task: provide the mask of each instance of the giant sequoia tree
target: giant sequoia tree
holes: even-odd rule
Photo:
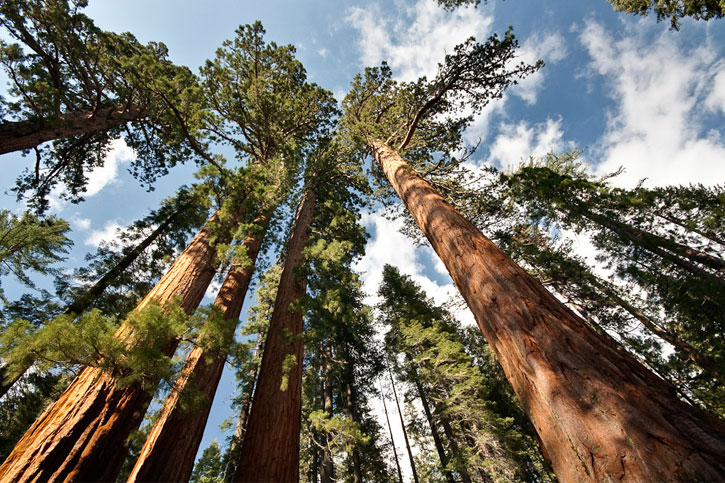
[[[302,269],[306,256],[304,251],[314,223],[322,217],[333,218],[357,200],[349,188],[352,181],[361,174],[359,168],[347,154],[341,151],[336,143],[323,138],[308,155],[303,193],[288,246],[285,251],[285,259],[261,363],[248,423],[234,479],[244,481],[297,481],[299,474],[299,444],[303,354],[303,310],[301,304],[307,288],[306,275]]]
[[[463,104],[479,109],[517,78],[534,69],[526,66],[511,69],[509,62],[516,44],[510,32],[501,40],[494,36],[484,44],[466,43],[445,59],[435,80],[402,85],[391,80],[389,69],[369,69],[357,78],[344,102],[346,127],[351,138],[368,146],[384,174],[445,265],[501,363],[514,390],[532,420],[557,475],[563,479],[577,479],[627,477],[635,479],[719,479],[724,475],[725,428],[719,421],[679,401],[670,386],[598,334],[515,263],[441,197],[415,170],[433,161],[428,152],[456,142],[468,119],[455,116],[455,108]]]
[[[234,254],[232,265],[215,304],[222,310],[225,323],[214,331],[205,331],[187,358],[186,364],[151,433],[129,478],[133,481],[187,479],[192,470],[193,457],[201,440],[206,421],[240,314],[243,300],[254,272],[255,262],[274,211],[293,182],[300,147],[319,130],[324,129],[326,117],[332,110],[330,93],[306,82],[304,69],[294,57],[294,48],[264,42],[261,23],[252,26],[240,27],[234,40],[226,42],[213,61],[209,61],[203,71],[206,91],[213,102],[210,126],[218,140],[232,144],[239,159],[246,161],[247,166],[236,176],[222,168],[220,173],[214,173],[230,190],[244,193],[243,210],[249,217],[241,227],[245,232],[238,247],[232,247]],[[179,399],[189,386],[201,392],[203,399],[194,412],[184,411]],[[213,348],[216,339],[223,341]],[[207,350],[211,339],[212,351]],[[213,171],[221,168],[215,165]]]
[[[143,379],[124,384],[122,375],[101,366],[85,368],[57,401],[46,409],[21,439],[0,468],[1,478],[16,481],[25,481],[35,479],[114,479],[125,456],[124,447],[129,434],[140,423],[151,395],[146,386],[155,386],[156,381]],[[153,303],[177,303],[184,312],[191,314],[198,306],[215,272],[217,252],[212,238],[217,237],[221,241],[228,236],[233,220],[216,215],[199,233],[162,278],[138,306],[134,312],[141,313]],[[132,324],[125,322],[118,328],[114,338],[130,345],[149,343],[172,355],[178,341],[162,330],[153,334],[153,340],[139,340]]]

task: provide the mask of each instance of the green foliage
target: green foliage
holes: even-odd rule
[[[679,22],[681,18],[690,17],[699,20],[709,20],[715,18],[722,18],[725,14],[725,1],[721,0],[608,0],[613,6],[615,10],[637,15],[645,16],[652,12],[656,13],[658,21],[669,18],[673,29],[679,30]]]
[[[280,385],[280,390],[285,392],[288,388],[290,374],[294,371],[298,363],[297,360],[297,356],[294,354],[286,354],[282,364],[282,377]]]
[[[480,334],[476,337],[460,329],[455,321],[446,310],[432,303],[412,280],[389,265],[384,268],[383,281],[379,293],[383,300],[379,306],[381,320],[389,329],[385,337],[386,349],[400,379],[415,388],[407,392],[408,399],[420,398],[422,390],[431,407],[435,425],[446,429],[443,439],[450,457],[449,469],[459,474],[464,471],[471,477],[503,481],[551,480],[552,476],[541,455],[533,430],[521,410],[501,370]],[[425,440],[430,429],[413,421],[413,433]],[[467,345],[466,340],[474,337],[476,342]],[[436,474],[435,467],[423,470]]]
[[[54,216],[42,219],[30,213],[25,213],[19,217],[6,210],[0,210],[0,277],[12,274],[23,284],[34,287],[28,272],[36,272],[42,275],[53,274],[58,271],[51,266],[55,263],[64,259],[62,255],[66,253],[73,242],[65,236],[69,230],[69,226],[67,222]],[[0,285],[0,300],[7,303]]]
[[[441,6],[446,10],[450,11],[455,9],[459,7],[462,7],[470,5],[476,7],[480,4],[480,0],[437,0],[438,5]]]
[[[125,317],[151,289],[186,246],[190,237],[194,235],[204,223],[208,215],[208,200],[198,185],[190,188],[181,187],[175,196],[165,199],[159,208],[122,229],[118,229],[112,241],[103,241],[95,253],[86,255],[86,264],[74,271],[71,277],[57,278],[55,285],[56,293],[64,300],[68,301],[67,311],[77,313],[83,311],[88,305],[98,308],[107,316]]]
[[[222,454],[216,440],[213,440],[208,447],[204,449],[201,456],[194,466],[189,482],[192,483],[222,483],[224,480],[224,466],[222,460]]]
[[[53,128],[69,120],[95,115],[101,126],[113,110],[127,121],[56,141],[51,148],[36,149],[37,167],[22,174],[16,187],[19,197],[33,190],[31,201],[41,212],[47,208],[47,195],[59,181],[65,185],[63,196],[74,202],[81,201],[87,180],[87,172],[102,166],[111,140],[122,136],[139,156],[131,165],[131,172],[144,183],[149,184],[175,164],[189,159],[194,152],[203,156],[203,147],[197,139],[202,118],[200,90],[195,77],[188,68],[175,66],[169,61],[166,47],[159,42],[143,46],[130,34],[116,34],[102,31],[81,11],[88,3],[84,0],[8,0],[0,4],[0,23],[6,30],[13,43],[0,42],[0,60],[9,77],[11,99],[7,101],[8,111],[15,120],[33,122],[37,129]]]
[[[329,92],[306,82],[306,73],[301,63],[294,58],[295,49],[292,45],[280,46],[273,42],[265,43],[264,36],[265,32],[260,21],[252,25],[240,26],[236,31],[237,36],[232,41],[225,41],[217,51],[215,59],[207,61],[201,70],[205,97],[214,108],[205,119],[212,134],[212,140],[231,145],[240,159],[248,159],[253,162],[264,163],[276,157],[293,158],[299,143],[327,124],[335,111],[333,97]]]
[[[86,312],[76,321],[72,315],[61,315],[36,328],[27,321],[20,319],[10,324],[0,336],[0,354],[6,362],[7,378],[11,379],[24,372],[33,362],[41,373],[59,367],[74,371],[89,366],[108,370],[117,377],[121,385],[164,379],[170,380],[174,371],[171,357],[166,354],[168,341],[188,333],[190,329],[188,317],[178,305],[169,304],[165,308],[152,304],[141,311],[132,312],[124,324],[125,334],[133,333],[136,343],[129,344],[126,339],[115,336],[118,325],[115,318],[105,317],[96,309]]]
[[[495,34],[484,43],[477,43],[473,37],[455,48],[438,67],[438,74],[431,81],[424,77],[414,82],[398,82],[392,79],[392,72],[385,62],[381,67],[366,68],[364,74],[355,76],[350,90],[343,101],[344,114],[341,122],[346,141],[361,150],[373,139],[378,139],[399,150],[416,170],[426,171],[437,165],[456,165],[461,161],[450,155],[461,147],[463,130],[471,123],[474,114],[481,111],[490,101],[500,98],[507,87],[540,68],[543,64],[539,62],[533,65],[512,64],[518,43],[510,28],[501,39]]]
[[[606,179],[597,180],[570,168],[578,163],[576,153],[562,156],[551,155],[523,166],[515,173],[503,177],[509,199],[522,208],[530,223],[556,231],[566,229],[588,234],[598,251],[598,260],[614,272],[624,289],[618,297],[636,307],[665,332],[685,342],[718,366],[723,367],[722,331],[725,323],[722,310],[725,305],[723,296],[725,257],[722,231],[724,187],[707,188],[700,186],[660,188],[651,190],[640,186],[627,190],[612,187]],[[685,394],[691,394],[719,413],[717,400],[723,385],[710,373],[685,375],[693,370],[686,354],[679,353],[664,365],[656,343],[625,337],[629,344],[664,375],[669,375]],[[604,285],[589,276],[576,283],[570,273],[563,284],[572,287],[585,282],[592,297],[601,299]],[[626,327],[627,323],[614,322],[622,315],[610,315],[599,319],[604,327]],[[606,306],[612,307],[612,287],[604,299],[610,299]],[[539,257],[537,265],[550,262]],[[595,303],[583,303],[588,311]],[[641,301],[631,294],[641,294]]]

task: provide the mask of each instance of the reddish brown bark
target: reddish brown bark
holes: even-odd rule
[[[19,441],[0,468],[0,482],[43,481],[114,481],[125,456],[126,440],[131,431],[136,428],[142,419],[151,397],[151,391],[138,382],[124,387],[108,372],[89,367],[83,370],[56,402],[49,406]],[[210,242],[212,233],[208,223],[194,239],[135,310],[141,310],[153,300],[162,304],[180,296],[180,306],[190,315],[198,306],[215,272],[216,251]],[[133,344],[133,327],[125,321],[116,332],[116,336]],[[170,353],[174,350],[175,345],[169,344]]]
[[[291,310],[290,305],[302,298],[306,291],[306,278],[295,273],[304,261],[304,248],[308,240],[316,202],[315,192],[308,190],[301,203],[287,250],[263,354],[247,429],[242,444],[241,454],[233,480],[243,482],[290,482],[299,480],[299,462],[303,349],[303,312],[299,309]],[[283,364],[290,354],[295,357],[297,363],[285,373]],[[287,380],[286,388],[282,389],[283,378]]]
[[[160,414],[143,447],[127,482],[178,481],[188,481],[193,469],[195,456],[201,441],[213,400],[225,365],[227,353],[225,349],[212,353],[205,351],[201,344],[194,346],[187,357],[184,367],[165,402]],[[273,210],[269,210],[254,222],[264,227],[260,232],[245,239],[243,243],[251,264],[233,266],[227,275],[213,304],[220,309],[225,320],[230,322],[225,328],[224,338],[232,338],[237,326],[244,299],[254,271],[254,266]],[[204,397],[201,407],[196,407],[192,412],[184,410],[178,400],[190,385]]]
[[[70,113],[62,115],[60,119],[50,121],[45,119],[0,123],[0,154],[31,148],[48,141],[62,139],[81,134],[113,128],[125,123],[143,118],[145,114],[140,109],[104,109],[96,111]]]
[[[563,481],[606,481],[610,480],[649,481],[693,480],[706,481],[725,479],[725,427],[721,421],[677,399],[673,387],[660,379],[631,357],[601,337],[509,258],[452,207],[395,152],[379,140],[371,139],[370,146],[387,177],[445,265],[502,365],[507,377],[538,432],[558,478]]]

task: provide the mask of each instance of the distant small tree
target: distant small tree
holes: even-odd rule
[[[223,483],[224,465],[222,461],[222,453],[215,438],[210,444],[202,453],[194,468],[190,478],[189,483]]]

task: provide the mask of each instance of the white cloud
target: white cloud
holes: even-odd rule
[[[116,139],[111,142],[111,148],[104,161],[104,166],[95,169],[87,174],[88,182],[84,193],[84,197],[88,197],[93,196],[100,192],[105,186],[115,182],[118,176],[118,166],[136,159],[136,155],[132,149],[127,145],[123,139]]]
[[[105,227],[101,230],[93,230],[87,237],[85,241],[85,245],[98,247],[103,241],[110,241],[117,238],[117,230],[121,228],[121,225],[115,220],[106,221]]]
[[[221,287],[222,283],[216,280],[212,280],[212,281],[208,286],[205,292],[203,300],[205,301],[212,302],[215,300]]]
[[[89,230],[91,226],[91,220],[87,218],[81,218],[75,217],[70,220],[75,228],[80,230],[85,231]]]
[[[318,50],[318,54],[322,57],[324,58],[327,56],[328,52],[326,48],[322,48]]]
[[[383,14],[378,3],[363,8],[355,7],[350,9],[346,21],[360,32],[361,37],[358,43],[361,61],[365,66],[378,65],[385,59],[389,64],[398,80],[412,81],[423,75],[430,77],[436,74],[438,63],[442,61],[446,52],[451,52],[455,46],[472,36],[480,40],[487,38],[490,33],[493,16],[484,14],[488,11],[485,7],[478,9],[470,7],[456,9],[452,12],[447,12],[439,7],[434,0],[420,0],[412,6],[399,10],[396,19]]]
[[[601,162],[597,167],[597,174],[611,173],[623,165],[627,172],[612,181],[628,188],[646,177],[648,186],[697,182],[708,184],[719,182],[725,177],[725,141],[718,131],[705,129],[703,113],[720,106],[725,94],[722,64],[715,62],[716,52],[712,46],[702,45],[689,50],[677,44],[679,37],[669,32],[660,33],[653,39],[649,38],[645,29],[639,24],[618,41],[598,23],[589,21],[579,36],[592,59],[589,65],[590,71],[603,77],[611,89],[610,95],[618,106],[610,113],[607,130],[595,148],[595,153],[600,155]]]
[[[104,166],[95,169],[86,173],[87,181],[86,187],[83,196],[86,198],[96,195],[105,187],[116,182],[118,177],[119,165],[135,160],[137,156],[133,150],[127,145],[123,139],[111,140],[111,148],[104,160]],[[49,209],[51,213],[61,213],[69,203],[62,197],[62,193],[66,190],[66,186],[62,183],[58,183],[51,191],[48,197]]]
[[[719,70],[714,74],[712,88],[706,100],[706,104],[711,110],[725,112],[725,62],[721,62],[719,65]]]
[[[380,302],[377,292],[382,282],[384,265],[389,264],[395,266],[402,274],[410,276],[436,304],[440,305],[448,301],[457,291],[445,267],[435,252],[428,246],[416,247],[409,238],[400,232],[402,225],[402,219],[389,220],[379,213],[363,214],[362,222],[375,236],[368,242],[364,256],[356,263],[355,270],[361,273],[361,278],[366,296],[365,303],[373,306]],[[473,316],[466,308],[453,313],[464,324],[472,324]],[[424,274],[425,267],[432,267],[441,276],[446,282],[440,283]]]
[[[540,32],[532,35],[526,39],[516,57],[516,62],[525,62],[526,64],[533,65],[539,60],[543,60],[545,64],[544,68],[520,81],[518,85],[511,88],[511,93],[520,97],[529,105],[535,104],[539,93],[543,87],[546,76],[547,67],[557,63],[562,60],[567,56],[566,44],[562,35],[558,32],[545,34]]]
[[[550,152],[559,152],[565,149],[570,149],[574,146],[565,141],[560,119],[548,119],[544,122],[530,125],[524,121],[514,124],[503,124],[498,134],[491,143],[488,163],[506,170],[513,169],[523,160],[528,160],[530,156],[541,157]]]

